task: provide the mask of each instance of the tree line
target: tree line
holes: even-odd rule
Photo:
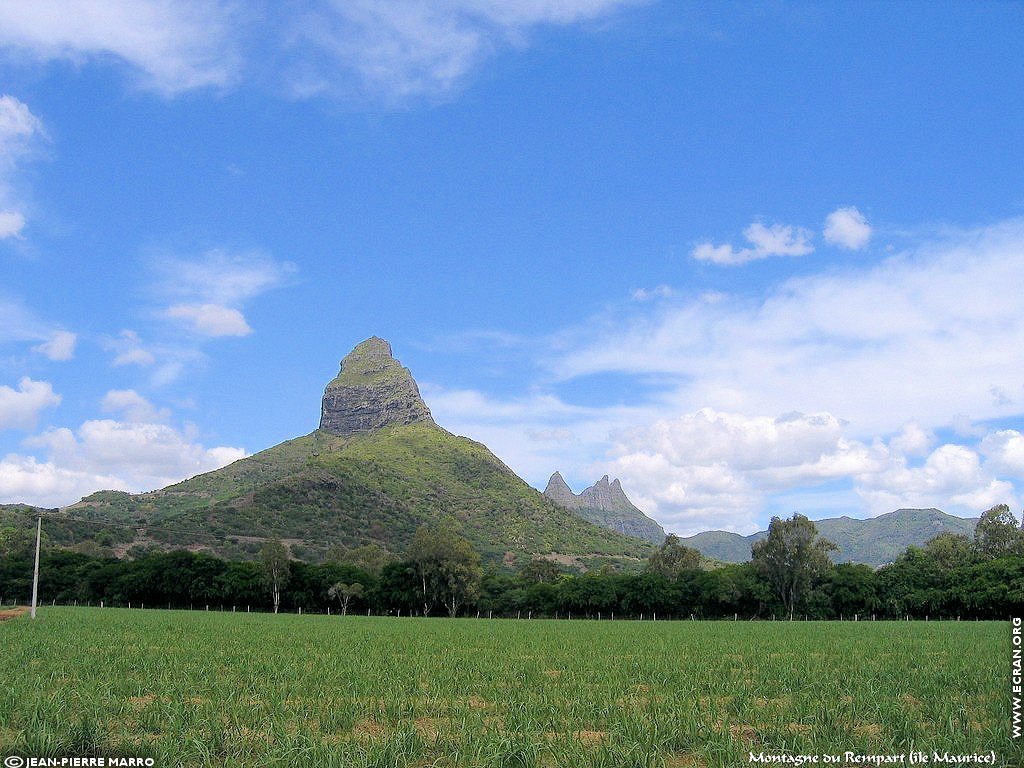
[[[422,526],[400,559],[375,545],[330,551],[327,562],[313,564],[289,559],[287,547],[278,540],[267,541],[258,561],[233,561],[191,551],[152,553],[129,560],[48,547],[40,565],[40,601],[45,602],[221,610],[259,610],[437,616],[484,615],[505,617],[715,619],[897,619],[1004,619],[1024,604],[1024,532],[1007,506],[1001,505],[983,513],[972,538],[943,532],[921,547],[910,547],[892,563],[876,569],[866,565],[832,564],[827,554],[836,547],[819,536],[812,521],[801,515],[772,520],[766,538],[754,545],[751,560],[740,564],[716,564],[670,535],[635,573],[606,567],[580,574],[567,572],[551,559],[533,559],[514,572],[482,567],[479,556],[451,525]],[[32,550],[24,538],[0,536],[0,601],[25,601],[31,590]]]

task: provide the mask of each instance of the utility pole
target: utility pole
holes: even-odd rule
[[[37,530],[35,556],[34,566],[32,599],[31,610],[31,618],[35,620],[38,597],[38,587],[39,567],[40,549],[41,527],[42,514],[37,517]]]

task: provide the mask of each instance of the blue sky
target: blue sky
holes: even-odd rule
[[[1024,142],[1024,7],[1013,3],[676,3],[635,0],[364,0],[275,3],[12,0],[0,8],[0,500],[57,506],[103,487],[148,491],[314,429],[323,387],[348,349],[373,334],[389,339],[442,426],[484,442],[535,487],[558,468],[577,491],[608,472],[668,531],[757,530],[774,514],[871,516],[909,505],[974,516],[998,501],[1020,508],[1024,486]]]

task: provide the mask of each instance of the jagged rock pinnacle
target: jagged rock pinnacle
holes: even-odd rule
[[[580,498],[586,506],[604,510],[611,510],[617,508],[616,499],[613,499],[608,475],[604,475],[597,483],[581,492]]]
[[[569,509],[577,509],[580,505],[578,497],[574,494],[561,475],[557,470],[551,476],[543,494],[556,503]]]
[[[357,345],[341,362],[341,369],[337,377],[327,384],[323,398],[320,429],[337,434],[363,433],[389,426],[398,426],[424,421],[433,423],[430,412],[421,397],[416,384],[409,370],[393,357],[390,344],[382,338],[372,337]]]
[[[609,475],[604,475],[597,483],[575,495],[557,470],[550,478],[544,495],[561,506],[575,512],[588,521],[614,530],[659,544],[665,539],[665,533],[662,527],[630,502],[617,478],[609,483]]]

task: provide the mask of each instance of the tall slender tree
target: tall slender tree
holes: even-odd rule
[[[417,530],[407,551],[406,556],[419,583],[424,615],[428,615],[437,600],[443,603],[451,616],[455,616],[460,606],[477,596],[482,575],[479,556],[468,541],[457,533],[452,526],[443,524],[434,526],[424,525]]]
[[[796,607],[804,601],[816,580],[832,566],[827,553],[838,548],[832,542],[819,537],[815,525],[805,516],[796,513],[786,521],[774,516],[769,526],[767,538],[755,543],[752,548],[752,563],[772,586],[792,620]]]
[[[279,610],[281,593],[287,584],[290,576],[290,563],[287,549],[280,539],[276,538],[266,541],[261,551],[261,565],[265,584],[271,589],[273,608],[275,615]]]

